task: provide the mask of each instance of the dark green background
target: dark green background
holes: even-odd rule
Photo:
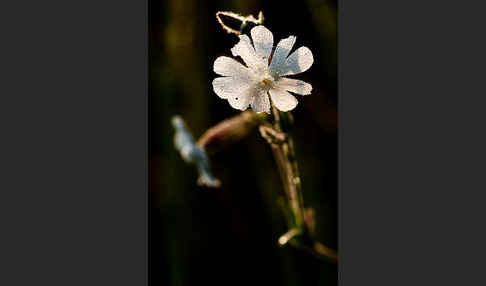
[[[211,81],[217,76],[212,70],[214,60],[221,55],[231,56],[230,50],[237,41],[236,36],[228,34],[221,29],[215,18],[216,11],[228,11],[257,15],[260,10],[264,13],[266,27],[273,31],[275,42],[290,35],[298,36],[293,50],[301,46],[308,46],[314,54],[314,63],[310,70],[295,77],[313,84],[312,96],[298,96],[299,103],[293,114],[295,118],[297,158],[301,169],[306,207],[315,207],[317,239],[337,250],[337,38],[336,1],[241,1],[149,0],[149,127],[150,133],[149,176],[150,189],[149,238],[149,276],[151,285],[196,285],[202,283],[229,285],[337,285],[337,266],[328,264],[292,248],[278,248],[277,238],[287,231],[285,221],[277,202],[281,187],[279,176],[269,148],[256,131],[244,140],[212,156],[213,174],[222,181],[223,187],[217,190],[201,188],[196,185],[197,174],[195,168],[184,163],[173,147],[173,131],[169,118],[180,113],[197,139],[207,128],[222,120],[238,113],[212,91]]]

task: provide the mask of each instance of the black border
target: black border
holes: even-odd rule
[[[339,164],[339,285],[484,285],[486,281],[482,268],[485,249],[483,230],[485,213],[484,202],[485,183],[483,162],[485,157],[483,133],[485,120],[484,103],[484,44],[479,35],[484,34],[485,19],[479,2],[417,1],[361,1],[339,0]]]
[[[147,1],[87,1],[78,2],[38,1],[4,2],[1,10],[3,26],[1,51],[3,80],[0,88],[2,96],[1,112],[2,135],[1,162],[3,173],[0,180],[1,206],[1,285],[147,285],[147,65]]]

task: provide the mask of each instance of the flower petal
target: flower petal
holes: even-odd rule
[[[219,77],[214,79],[212,83],[214,92],[221,98],[226,99],[232,97],[237,97],[245,93],[250,87],[250,82],[240,79],[232,77]]]
[[[298,94],[302,95],[306,95],[311,94],[312,88],[311,84],[305,82],[300,80],[282,77],[276,83],[276,84],[278,88]]]
[[[252,99],[252,95],[254,91],[251,87],[238,95],[232,95],[229,97],[227,99],[230,105],[234,108],[242,111],[247,109]]]
[[[272,102],[278,110],[286,112],[291,110],[295,108],[298,103],[297,99],[292,95],[286,91],[285,90],[277,89],[270,89],[269,92]]]
[[[311,50],[306,47],[300,47],[288,57],[283,66],[280,70],[279,75],[281,76],[288,75],[292,75],[296,74],[301,73],[307,70],[312,66],[313,62],[313,56]]]
[[[249,69],[234,59],[229,57],[223,56],[221,56],[216,59],[214,63],[214,72],[220,75],[225,76],[237,76],[246,75],[250,73]]]
[[[254,49],[248,36],[244,35],[239,35],[240,40],[231,50],[233,56],[240,56],[249,68],[254,69],[262,68],[263,60],[258,57]]]
[[[291,36],[289,37],[281,40],[278,44],[274,52],[269,69],[271,73],[278,73],[280,72],[280,68],[284,65],[285,61],[293,46],[296,40],[296,36]]]
[[[273,35],[270,30],[263,26],[259,25],[251,29],[251,35],[257,56],[259,56],[268,66],[268,59],[271,53],[273,45]]]
[[[255,89],[251,104],[251,108],[257,113],[266,112],[266,113],[270,113],[270,102],[267,91],[266,91],[262,89]]]

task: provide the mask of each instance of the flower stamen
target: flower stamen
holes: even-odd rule
[[[259,82],[259,85],[262,87],[264,87],[270,84],[271,83],[271,79],[266,78],[264,79],[263,80]]]

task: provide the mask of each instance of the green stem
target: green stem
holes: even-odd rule
[[[289,202],[290,207],[294,218],[294,226],[302,230],[305,228],[304,221],[304,208],[302,196],[302,191],[299,174],[297,161],[295,159],[295,154],[293,146],[293,141],[290,136],[286,135],[286,140],[280,144],[272,144],[272,149],[278,165],[280,173]],[[287,116],[283,113],[281,114],[272,104],[272,111],[274,119],[274,129],[279,132],[285,132],[282,128],[281,115]]]

